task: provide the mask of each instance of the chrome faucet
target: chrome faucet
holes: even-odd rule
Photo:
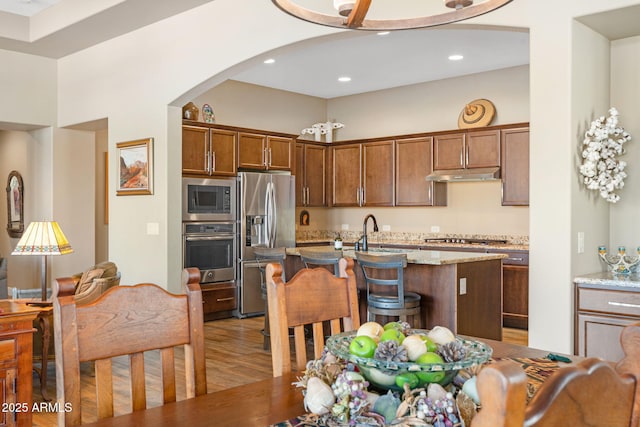
[[[373,224],[374,226],[373,230],[374,232],[378,232],[378,227],[376,219],[372,214],[369,214],[364,218],[363,222],[363,226],[362,247],[362,251],[368,251],[367,230],[367,223],[370,218],[373,220]]]

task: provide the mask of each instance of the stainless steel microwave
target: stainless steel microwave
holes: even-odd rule
[[[182,221],[234,221],[236,217],[236,179],[187,178],[183,178],[182,193]]]

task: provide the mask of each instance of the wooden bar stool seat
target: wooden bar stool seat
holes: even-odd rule
[[[367,296],[367,321],[375,321],[377,316],[396,317],[401,321],[409,322],[413,328],[421,327],[421,297],[418,293],[404,291],[403,271],[407,264],[407,254],[395,254],[373,255],[362,252],[356,252],[356,258],[362,269],[366,284]]]

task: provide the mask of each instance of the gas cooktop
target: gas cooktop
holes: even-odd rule
[[[491,245],[506,244],[508,240],[486,239],[477,239],[471,238],[467,239],[463,238],[428,238],[424,240],[427,243],[456,243],[461,244],[484,245]]]

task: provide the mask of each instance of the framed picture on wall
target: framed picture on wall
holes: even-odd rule
[[[117,175],[118,178],[116,192],[117,196],[128,195],[153,195],[153,138],[147,138],[133,141],[116,143],[118,160]]]

